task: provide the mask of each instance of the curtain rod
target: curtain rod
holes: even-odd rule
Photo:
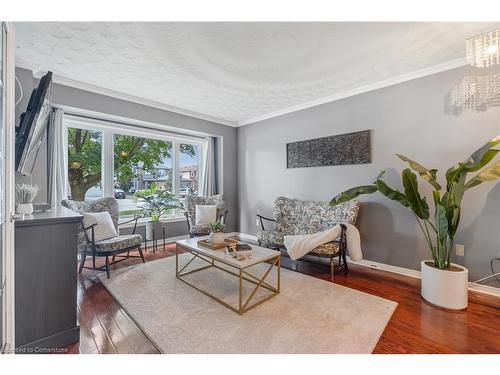
[[[125,117],[109,114],[102,114],[92,111],[69,107],[62,105],[53,104],[51,107],[63,110],[65,115],[103,122],[106,122],[114,124],[128,126],[136,129],[153,130],[163,132],[173,136],[184,137],[195,139],[199,141],[204,141],[206,137],[211,135],[202,136],[200,135],[194,135],[187,133],[179,132],[175,130],[170,130],[171,126],[148,122],[140,120],[124,118]]]

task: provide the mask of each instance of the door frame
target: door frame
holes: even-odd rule
[[[5,38],[5,112],[4,135],[4,188],[2,200],[4,198],[4,233],[2,237],[2,260],[3,274],[5,278],[5,289],[2,295],[3,302],[2,327],[2,341],[4,345],[3,352],[13,353],[15,349],[15,289],[14,226],[13,215],[15,208],[15,154],[14,150],[15,146],[15,33],[14,28],[11,22],[2,22],[0,26]]]

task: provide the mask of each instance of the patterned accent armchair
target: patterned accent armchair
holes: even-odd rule
[[[328,203],[315,201],[306,201],[282,197],[278,197],[275,201],[273,212],[275,219],[268,218],[261,215],[257,215],[257,220],[259,227],[257,234],[259,245],[277,249],[285,249],[284,240],[284,235],[311,234],[329,229],[338,224],[342,226],[341,236],[336,240],[322,245],[312,250],[309,254],[321,257],[326,257],[330,259],[330,267],[333,275],[334,269],[334,265],[333,261],[335,257],[339,258],[339,268],[343,268],[347,273],[347,265],[346,258],[347,246],[345,234],[346,227],[340,223],[346,223],[355,224],[359,211],[360,206],[359,201],[350,201],[341,205],[331,207]],[[269,224],[273,224],[272,228]]]
[[[190,237],[192,238],[196,236],[204,236],[210,234],[210,229],[208,225],[196,225],[196,205],[216,205],[217,207],[216,220],[224,224],[229,210],[225,210],[225,203],[223,195],[205,196],[186,195],[184,205],[185,210],[184,214],[187,220],[189,233]]]
[[[133,219],[119,224],[118,219],[119,206],[117,200],[112,197],[106,197],[91,201],[85,201],[63,200],[61,205],[81,214],[86,213],[109,212],[116,230],[118,234],[119,229],[119,225],[134,222],[134,226],[132,234],[126,235],[119,235],[116,237],[100,241],[96,241],[94,237],[94,228],[97,224],[92,225],[86,228],[82,225],[78,235],[78,248],[80,255],[79,273],[81,273],[83,268],[95,270],[106,270],[108,279],[110,276],[110,267],[111,265],[130,258],[141,258],[144,264],[145,261],[141,247],[142,239],[142,235],[134,233],[136,230],[138,217]],[[105,266],[101,267],[96,267],[96,257],[105,257]],[[92,256],[92,267],[85,267],[85,261],[87,256]],[[130,256],[130,252],[138,249],[140,256]],[[119,260],[115,261],[116,257],[122,258]],[[111,263],[109,257],[113,257]],[[125,253],[127,255],[120,255]]]

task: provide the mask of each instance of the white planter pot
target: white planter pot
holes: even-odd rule
[[[425,260],[421,262],[421,294],[424,299],[430,303],[439,307],[448,309],[459,310],[467,308],[468,302],[468,270],[460,265],[452,264],[453,267],[458,268],[458,270],[442,270],[428,265],[427,263],[433,264],[433,260]]]
[[[149,240],[156,240],[163,239],[163,229],[165,225],[166,224],[159,221],[149,221],[147,222],[146,223],[146,239]],[[153,234],[154,231],[154,236]]]
[[[209,243],[216,245],[224,243],[225,237],[223,232],[218,232],[214,233],[210,233],[209,238]]]
[[[17,207],[17,213],[20,214],[26,215],[27,214],[32,214],[33,212],[33,207],[32,203],[27,203],[29,204],[18,204]]]

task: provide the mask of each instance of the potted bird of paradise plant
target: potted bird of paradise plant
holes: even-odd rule
[[[464,267],[451,263],[451,256],[454,245],[454,239],[460,223],[461,203],[465,192],[483,183],[498,180],[500,176],[500,159],[487,166],[495,157],[500,150],[495,147],[500,144],[500,136],[497,136],[473,153],[470,157],[447,170],[445,176],[446,184],[443,188],[437,181],[437,169],[429,169],[403,155],[396,154],[398,158],[408,164],[409,168],[404,169],[401,174],[403,191],[389,187],[383,179],[383,170],[372,184],[351,188],[337,195],[331,200],[330,205],[334,206],[348,201],[360,195],[378,192],[390,199],[395,201],[409,209],[415,217],[424,236],[432,258],[421,262],[421,294],[424,299],[437,306],[452,309],[463,309],[467,307],[468,270]],[[432,201],[434,205],[434,211],[431,215],[426,197],[420,194],[417,176],[414,172],[422,179],[432,186]],[[469,173],[476,173],[472,177],[468,178]]]

